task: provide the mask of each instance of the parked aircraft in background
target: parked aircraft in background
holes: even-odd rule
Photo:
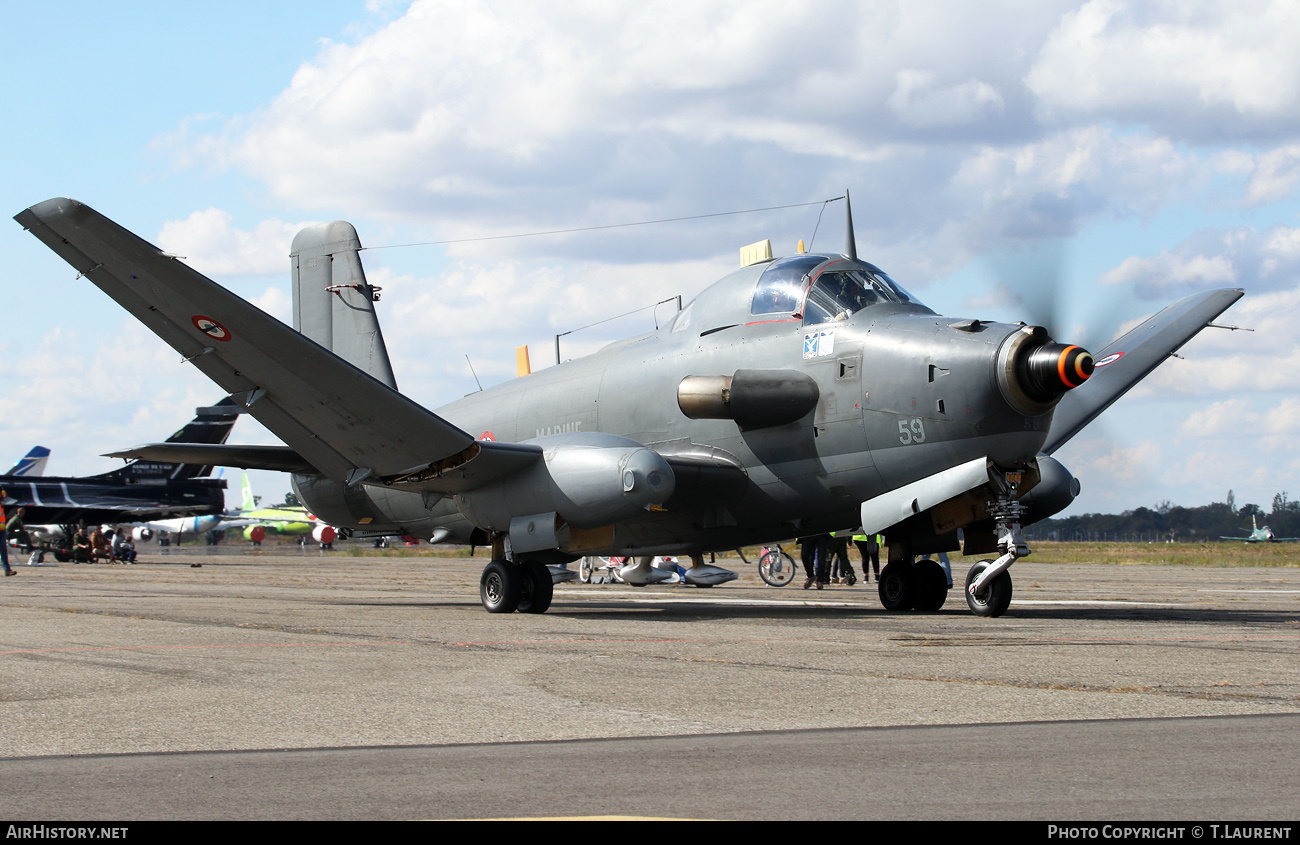
[[[0,477],[0,487],[9,495],[8,511],[23,507],[25,525],[33,544],[58,551],[69,548],[72,534],[78,525],[115,524],[183,516],[223,513],[225,480],[207,477],[213,466],[182,462],[136,459],[119,469],[93,476],[73,477],[14,475]],[[242,409],[227,397],[214,406],[196,409],[195,418],[165,442],[174,445],[207,445],[224,443]]]
[[[244,473],[242,485],[242,501],[238,517],[230,522],[231,527],[243,527],[243,537],[258,545],[269,535],[304,536],[309,535],[323,547],[330,548],[338,535],[337,530],[316,517],[305,508],[281,507],[257,508],[248,475]]]
[[[1288,542],[1300,542],[1300,538],[1291,537],[1283,538],[1276,537],[1269,526],[1257,526],[1256,518],[1252,513],[1252,527],[1250,535],[1245,537],[1239,537],[1221,536],[1219,539],[1245,542],[1250,544],[1261,543]]]
[[[480,599],[488,612],[544,612],[551,603],[553,576],[547,567],[591,555],[635,556],[624,581],[658,554],[692,558],[685,580],[703,585],[721,569],[703,564],[704,553],[851,528],[887,535],[890,561],[880,578],[880,600],[890,610],[935,610],[947,599],[945,573],[925,553],[958,550],[961,528],[966,555],[988,554],[967,575],[964,593],[972,613],[997,617],[1011,601],[1010,565],[1029,553],[1020,527],[1058,512],[1078,494],[1078,481],[1050,455],[1241,296],[1241,290],[1221,290],[1181,299],[1098,353],[1097,361],[1079,346],[1055,342],[1045,328],[939,316],[878,268],[858,259],[849,213],[845,254],[802,254],[773,259],[769,242],[742,251],[742,268],[710,286],[663,328],[477,393],[431,412],[398,392],[359,256],[361,244],[351,224],[339,222],[308,227],[293,242],[294,325],[292,329],[79,202],[58,197],[19,213],[16,220],[233,396],[287,446],[277,447],[149,445],[125,454],[292,472],[295,494],[313,513],[344,529],[490,546],[494,556],[480,578]]]
[[[50,453],[48,448],[40,446],[34,447],[5,474],[6,477],[16,476],[37,477],[43,475]]]

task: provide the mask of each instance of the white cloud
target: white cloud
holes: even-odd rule
[[[1259,156],[1248,185],[1246,201],[1250,206],[1285,199],[1292,195],[1300,176],[1300,145],[1288,144]]]
[[[1002,112],[1005,106],[1003,99],[995,87],[981,80],[970,79],[962,83],[945,86],[938,86],[933,72],[905,68],[896,74],[897,86],[888,101],[889,107],[904,125],[923,127],[949,127],[963,125]]]
[[[1300,8],[1283,0],[1243,4],[1224,0],[1138,2],[1091,0],[1065,16],[1045,42],[1025,80],[1038,99],[1041,112],[1058,120],[1124,119],[1138,121],[1163,131],[1201,139],[1295,132],[1300,101],[1300,55],[1293,47],[1300,39]]]
[[[134,319],[115,313],[83,348],[62,327],[49,330],[31,352],[13,363],[24,379],[0,396],[0,419],[5,419],[10,445],[25,444],[20,451],[38,443],[52,449],[50,475],[78,475],[109,470],[121,464],[99,456],[104,452],[145,442],[164,440],[193,416],[193,408],[212,404],[222,396],[221,391]]]
[[[1137,285],[1153,279],[1158,286],[1182,288],[1187,287],[1198,288],[1220,286],[1230,286],[1236,284],[1236,272],[1230,260],[1223,255],[1209,256],[1199,254],[1185,257],[1165,252],[1154,258],[1129,257],[1118,267],[1102,275],[1099,281],[1104,285]]]
[[[1300,230],[1279,223],[1262,230],[1244,226],[1227,229],[1209,229],[1196,232],[1181,243],[1154,256],[1132,256],[1100,276],[1099,281],[1104,285],[1130,286],[1141,299],[1165,299],[1174,294],[1195,292],[1216,287],[1241,287],[1256,294],[1293,286],[1300,275]]]
[[[1179,437],[1209,437],[1240,433],[1244,428],[1257,426],[1261,416],[1252,410],[1251,403],[1243,399],[1231,399],[1215,403],[1193,413],[1179,426],[1178,433]]]
[[[185,257],[186,263],[206,274],[215,275],[287,273],[289,266],[289,251],[293,236],[308,223],[285,223],[277,219],[259,221],[251,232],[234,228],[232,215],[228,212],[213,207],[192,213],[186,220],[166,222],[158,236],[158,245],[164,250]]]

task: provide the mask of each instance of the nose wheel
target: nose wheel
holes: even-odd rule
[[[1012,598],[1012,580],[1008,572],[1004,570],[986,582],[980,589],[972,590],[973,586],[986,569],[993,565],[994,561],[984,560],[974,565],[968,573],[965,592],[967,604],[974,615],[986,617],[997,617],[1002,615],[1008,608]]]

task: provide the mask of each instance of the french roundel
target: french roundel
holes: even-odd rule
[[[214,339],[220,341],[225,342],[230,340],[232,336],[228,329],[218,322],[208,317],[200,315],[196,315],[192,317],[192,324],[205,334]]]
[[[1125,353],[1122,351],[1109,355],[1097,362],[1096,361],[1095,367],[1103,367],[1114,362],[1123,357]]]

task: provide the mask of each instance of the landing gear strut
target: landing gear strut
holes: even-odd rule
[[[988,503],[988,509],[996,524],[1000,557],[992,561],[981,561],[972,567],[966,579],[965,593],[969,609],[977,616],[998,617],[1008,609],[1012,595],[1012,582],[1007,569],[1019,558],[1028,556],[1030,552],[1021,532],[1021,520],[1026,508],[1012,498],[1021,478],[1020,472],[1007,472],[998,486],[998,498]]]

